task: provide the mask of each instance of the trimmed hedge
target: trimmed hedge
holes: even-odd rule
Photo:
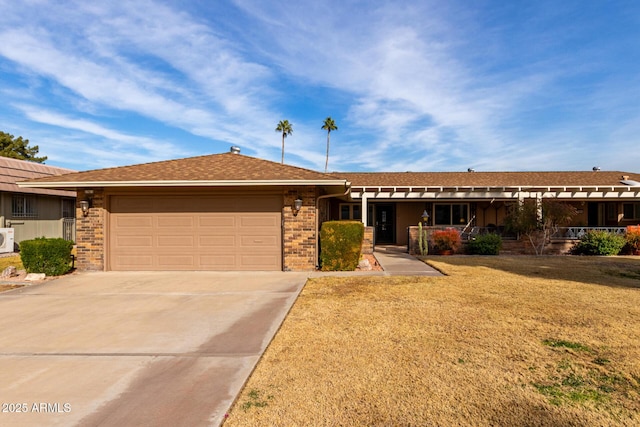
[[[572,248],[571,252],[576,255],[602,255],[609,256],[619,254],[626,243],[626,239],[624,236],[602,231],[596,230],[586,233],[576,245]]]
[[[364,236],[364,226],[361,222],[355,221],[327,221],[322,224],[320,235],[320,242],[321,248],[320,255],[321,269],[324,271],[351,271],[355,270],[359,262],[361,253],[361,247]]]
[[[469,242],[467,246],[467,250],[469,254],[486,255],[498,255],[500,250],[502,247],[502,239],[499,235],[495,234],[482,234],[484,235],[479,235]]]
[[[67,273],[71,268],[71,253],[73,246],[72,242],[59,238],[35,238],[37,239],[22,241],[20,244],[20,257],[27,273],[44,273],[48,276],[58,276]]]

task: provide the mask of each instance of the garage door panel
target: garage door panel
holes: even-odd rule
[[[157,237],[157,248],[171,248],[173,247],[190,248],[194,246],[194,236],[188,235],[165,235]]]
[[[202,247],[229,248],[227,249],[233,250],[237,246],[236,242],[237,240],[236,235],[217,236],[213,235],[214,236],[199,236],[199,246]]]
[[[120,248],[149,248],[153,247],[153,239],[151,236],[131,235],[120,235],[116,237],[115,242],[116,246]]]
[[[153,218],[149,217],[132,216],[128,217],[117,217],[116,222],[117,227],[122,228],[153,228]]]
[[[273,256],[261,255],[242,255],[240,258],[240,262],[239,269],[248,270],[263,270],[274,263],[276,260]]]
[[[259,237],[257,236],[241,236],[240,242],[243,248],[257,247],[264,248],[272,248],[277,246],[277,239],[273,236],[263,236]]]
[[[236,217],[231,215],[222,214],[214,216],[198,216],[198,226],[202,228],[210,228],[221,229],[232,228],[236,226]]]
[[[158,255],[157,260],[158,266],[162,266],[164,270],[189,269],[196,269],[195,256],[189,255],[169,254],[171,255]]]
[[[281,242],[281,196],[245,196],[241,198],[206,196],[179,196],[112,196],[110,200],[111,213],[110,217],[109,264],[112,270],[282,270]]]
[[[219,254],[221,255],[206,255],[200,256],[199,260],[201,266],[208,270],[237,270],[236,265],[236,257],[232,255]]]
[[[186,227],[190,228],[194,227],[194,218],[191,216],[157,216],[157,226],[160,228],[182,228]]]
[[[153,264],[153,257],[150,255],[136,255],[132,254],[130,255],[126,255],[118,256],[116,260],[117,264],[125,268],[130,267],[134,267],[139,270],[141,266],[142,267],[150,268]]]
[[[259,215],[246,216],[242,215],[244,216],[240,216],[240,227],[274,227],[278,225],[278,220],[275,215],[267,216],[257,216]]]

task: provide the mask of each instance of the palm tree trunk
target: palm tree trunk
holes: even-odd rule
[[[327,173],[328,167],[329,152],[330,138],[330,132],[328,132],[327,139],[327,145],[326,156],[325,169],[325,173]]]
[[[284,153],[285,139],[285,135],[283,131],[282,140],[282,155],[281,162],[283,165],[284,161]]]

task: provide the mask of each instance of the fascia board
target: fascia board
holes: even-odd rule
[[[198,187],[263,186],[350,186],[350,182],[343,180],[255,180],[252,181],[242,180],[206,181],[190,181],[177,180],[173,181],[89,181],[79,182],[71,181],[49,182],[33,182],[25,181],[15,183],[19,186],[25,188],[83,188],[106,187]]]
[[[392,188],[399,192],[404,190],[408,190],[424,192],[441,192],[451,188],[459,192],[496,191],[498,190],[503,191],[565,191],[576,190],[581,191],[588,190],[601,190],[606,189],[611,191],[628,190],[633,187],[626,185],[599,185],[565,186],[492,186],[426,186],[422,187],[418,186],[375,186],[353,185],[353,190],[357,192],[374,191],[380,191],[387,190]]]

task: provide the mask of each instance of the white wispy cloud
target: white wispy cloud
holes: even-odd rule
[[[480,7],[457,1],[391,2],[327,1],[286,3],[245,0],[193,3],[146,0],[131,2],[31,1],[21,3],[0,0],[0,10],[7,25],[0,28],[0,69],[16,80],[0,81],[0,92],[14,100],[10,114],[23,114],[25,120],[69,131],[67,137],[83,136],[117,149],[139,143],[140,151],[128,150],[119,160],[136,161],[140,155],[158,156],[226,150],[228,144],[240,145],[245,153],[279,160],[281,138],[273,131],[277,122],[285,118],[294,123],[294,135],[287,139],[287,161],[319,170],[324,166],[325,135],[318,127],[327,114],[338,120],[339,131],[332,138],[330,169],[406,170],[523,169],[580,168],[603,150],[599,143],[617,149],[632,140],[640,115],[634,101],[638,95],[637,64],[628,62],[618,45],[630,47],[632,38],[592,37],[590,27],[605,30],[596,9],[589,18],[573,19],[577,4],[534,3],[521,10],[510,4],[488,2]],[[195,136],[188,149],[175,135],[154,146],[155,139],[135,129],[118,129],[111,118],[127,116]],[[602,158],[631,169],[637,162],[608,153]],[[630,67],[611,68],[614,59]],[[580,12],[598,6],[580,6]]]
[[[66,137],[43,137],[49,142],[48,146],[56,149],[52,151],[76,159],[83,154],[99,160],[101,165],[121,164],[121,158],[135,159],[139,162],[146,162],[188,156],[190,152],[172,143],[153,138],[127,134],[88,120],[69,117],[65,115],[27,105],[19,105],[15,107],[20,109],[28,119],[34,122],[63,129]],[[99,143],[85,143],[86,139],[96,141],[96,137]]]
[[[151,118],[213,140],[239,143],[258,139],[267,123],[271,126],[274,119],[261,101],[268,90],[262,82],[269,74],[265,67],[244,60],[206,28],[185,14],[152,2],[136,2],[135,5],[102,6],[79,3],[73,5],[73,14],[57,15],[53,3],[41,5],[51,13],[41,13],[39,22],[0,31],[0,54],[34,73],[50,79],[81,98],[72,101],[77,105],[91,105],[86,112],[109,115],[112,110],[126,111]],[[54,28],[64,25],[71,30],[60,34]],[[161,67],[145,67],[148,62]],[[102,111],[96,109],[96,104],[102,106]]]

